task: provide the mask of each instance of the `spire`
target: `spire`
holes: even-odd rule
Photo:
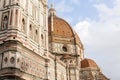
[[[51,3],[49,11],[49,16],[55,16],[56,15],[56,11],[54,7],[54,5],[55,4]]]
[[[55,4],[51,3],[51,8],[54,9],[54,5]]]

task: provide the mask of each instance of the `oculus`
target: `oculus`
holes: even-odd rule
[[[67,52],[67,47],[65,46],[63,46],[62,49],[64,52]]]

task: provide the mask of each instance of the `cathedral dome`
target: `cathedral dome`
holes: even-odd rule
[[[93,60],[89,59],[85,59],[81,61],[81,68],[88,68],[89,67],[98,68],[98,66]]]
[[[53,33],[52,31],[53,35],[64,37],[62,36],[66,37],[70,37],[74,36],[74,35],[73,31],[70,25],[64,20],[56,16],[53,16]],[[51,21],[49,18],[49,22],[48,26],[51,27],[50,23]],[[50,27],[49,30],[50,32]]]
[[[61,54],[61,55],[63,54],[67,54],[79,56],[81,57],[82,60],[84,56],[83,53],[83,49],[84,51],[83,45],[78,35],[77,34],[72,28],[68,22],[63,19],[58,17],[57,15],[56,17],[56,12],[52,4],[50,9],[49,10],[48,23],[48,27],[49,43],[50,43],[49,50],[54,53]],[[69,58],[71,57],[66,56]]]
[[[52,35],[59,37],[72,38],[74,38],[76,41],[76,43],[81,43],[81,42],[77,34],[72,28],[69,24],[68,22],[63,19],[56,16],[56,10],[54,8],[53,4],[51,4],[51,8],[49,10],[48,24],[48,28],[49,34],[50,35],[54,36]]]
[[[68,22],[63,19],[58,17],[55,15],[51,16],[53,17],[49,16],[48,21],[48,26],[49,36],[54,36],[58,37],[65,38],[73,39],[73,42],[74,42],[80,46],[81,47],[83,47],[82,43],[78,35],[77,34],[72,28],[69,24]],[[71,43],[72,41],[72,40],[70,41]]]

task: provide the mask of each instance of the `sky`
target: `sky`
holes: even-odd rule
[[[112,80],[120,80],[120,58],[120,0],[48,0],[48,2],[49,6],[52,1],[54,4],[54,6],[57,12],[57,16],[58,16],[66,20],[78,34],[81,40],[84,45],[85,50],[85,54],[84,52],[86,58],[90,58],[94,60],[100,67],[105,75]]]

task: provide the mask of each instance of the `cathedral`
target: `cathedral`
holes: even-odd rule
[[[85,58],[84,55],[84,47],[80,39],[77,34],[72,28],[69,23],[65,21],[65,20],[57,16],[56,11],[52,3],[50,8],[48,8],[48,1],[46,0],[0,0],[0,80],[109,80],[102,72],[99,66],[91,59]]]

